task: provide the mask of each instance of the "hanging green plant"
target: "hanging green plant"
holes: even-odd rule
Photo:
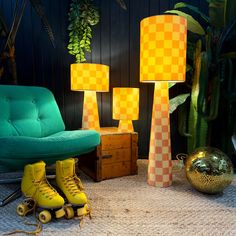
[[[69,40],[68,49],[70,54],[75,56],[76,60],[77,63],[84,62],[86,61],[85,54],[85,52],[91,52],[92,26],[96,25],[99,21],[99,14],[97,10],[93,5],[91,0],[72,0],[71,5],[70,3],[69,18],[69,24],[68,28],[69,32]]]

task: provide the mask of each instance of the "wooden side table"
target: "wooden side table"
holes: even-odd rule
[[[107,179],[129,175],[137,174],[138,142],[138,134],[135,132],[130,133],[128,132],[119,132],[117,128],[113,127],[105,127],[100,129],[101,138],[101,142],[99,146],[91,153],[85,155],[79,156],[78,161],[78,167],[86,174],[91,177],[96,181],[99,181]]]

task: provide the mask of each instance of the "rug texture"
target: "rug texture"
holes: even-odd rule
[[[51,236],[52,235],[62,236],[67,235],[101,236],[112,235],[130,236],[135,235],[153,236],[157,235],[166,236],[223,236],[236,236],[236,175],[231,185],[226,188],[223,194],[217,195],[206,195],[198,192],[191,187],[187,181],[183,171],[174,172],[174,181],[172,186],[167,188],[158,188],[150,186],[146,183],[147,173],[147,160],[138,160],[138,175],[117,178],[96,183],[81,173],[80,177],[85,186],[85,191],[93,207],[92,219],[86,218],[80,229],[79,220],[74,219],[70,220],[62,219],[52,221],[47,224],[43,225],[43,230],[39,235]],[[24,225],[23,220],[34,223],[34,218],[31,216],[20,218],[16,213],[16,205],[21,202],[23,198],[19,199],[4,207],[0,207],[0,235],[13,231],[16,229],[31,230],[35,227]],[[1,198],[14,189],[15,185],[0,185],[0,196]]]

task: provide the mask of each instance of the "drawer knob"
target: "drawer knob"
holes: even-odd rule
[[[108,155],[103,155],[102,158],[105,159],[112,158],[112,155],[110,154],[106,154]]]

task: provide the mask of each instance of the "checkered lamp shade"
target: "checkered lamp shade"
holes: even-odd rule
[[[141,21],[140,44],[140,82],[167,81],[171,81],[182,82],[185,80],[186,62],[186,50],[187,28],[187,23],[185,18],[180,16],[172,15],[160,15],[156,16],[153,16],[146,18]]]
[[[71,90],[76,91],[91,91],[104,92],[108,92],[109,90],[109,67],[105,65],[88,63],[79,63],[77,64],[71,64]]]
[[[120,120],[138,120],[139,114],[139,89],[137,88],[127,88],[121,87],[123,88],[113,88],[113,119]]]

